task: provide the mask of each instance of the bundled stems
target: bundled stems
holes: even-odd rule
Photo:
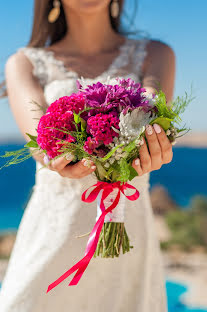
[[[121,254],[121,247],[122,249],[123,254],[130,251],[130,248],[133,248],[133,246],[130,246],[130,242],[125,228],[124,223],[112,222],[105,222],[103,226],[99,239],[96,250],[94,254],[94,257],[100,256],[104,258],[112,258],[117,257]]]

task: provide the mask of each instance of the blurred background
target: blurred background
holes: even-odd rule
[[[194,99],[190,104],[182,116],[183,122],[192,129],[187,135],[179,139],[177,143],[173,148],[174,154],[173,161],[160,169],[151,173],[150,186],[152,205],[166,273],[166,285],[168,296],[169,312],[200,311],[207,311],[207,298],[206,294],[207,274],[207,130],[206,117],[207,113],[206,86],[206,78],[207,64],[206,59],[207,41],[206,37],[207,25],[206,15],[207,7],[207,1],[179,0],[170,1],[158,0],[125,0],[124,13],[122,17],[122,26],[124,30],[132,30],[137,29],[151,38],[165,42],[172,47],[176,55],[176,78],[174,96],[190,93],[192,85]],[[35,161],[31,159],[23,163],[0,171],[0,283],[3,278],[21,219],[25,208],[32,193],[32,188],[35,182]],[[26,45],[29,39],[32,23],[33,1],[22,0],[21,4],[17,1],[12,3],[8,2],[1,3],[0,34],[1,41],[0,58],[0,74],[1,82],[4,78],[4,65],[8,57],[15,52],[18,48]],[[0,99],[0,155],[4,155],[4,152],[21,148],[25,143],[11,112],[7,99]],[[133,16],[134,8],[137,3],[138,8],[137,15]],[[4,159],[0,157],[0,166],[4,163]],[[133,17],[134,24],[130,26]],[[130,37],[136,39],[136,35]]]

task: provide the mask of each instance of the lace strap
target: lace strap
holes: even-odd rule
[[[133,55],[133,62],[134,70],[135,70],[137,74],[141,75],[142,73],[142,66],[145,58],[147,54],[146,47],[150,40],[146,38],[144,38],[140,40],[139,39],[138,44],[135,45],[135,47]]]
[[[27,57],[33,66],[33,75],[37,77],[42,87],[44,87],[48,80],[47,62],[47,58],[45,53],[44,52],[41,48],[27,47],[22,47],[17,50],[18,51],[22,51]]]

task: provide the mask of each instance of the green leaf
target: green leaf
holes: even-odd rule
[[[74,119],[74,120],[76,124],[80,123],[80,116],[74,112],[73,111]]]
[[[31,140],[31,141],[36,142],[37,136],[34,136],[28,133],[26,133],[29,137]]]
[[[129,153],[136,147],[136,142],[135,144],[136,139],[134,140],[127,145],[127,146],[123,148],[123,151],[125,151]]]
[[[152,124],[156,123],[160,125],[165,131],[169,129],[171,125],[171,121],[174,120],[166,117],[159,117],[155,119],[150,122],[150,124]]]
[[[136,170],[130,165],[129,168],[130,172],[129,181],[131,181],[134,177],[138,176],[138,174]]]
[[[104,169],[102,164],[98,161],[97,160],[96,165],[97,170],[99,177],[99,179],[103,181],[105,177],[106,178],[107,177],[107,173],[105,169]]]
[[[81,126],[81,130],[83,133],[86,129],[86,121],[82,118],[80,117]]]
[[[127,182],[129,180],[130,174],[130,170],[129,168],[130,164],[128,163],[127,162],[125,158],[121,158],[119,163],[120,167],[120,173],[119,178],[121,182]]]
[[[34,141],[29,141],[28,143],[23,146],[26,147],[31,147],[38,148],[39,147],[37,143]]]

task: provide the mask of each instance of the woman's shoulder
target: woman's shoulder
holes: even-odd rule
[[[159,55],[160,58],[166,56],[168,56],[175,57],[175,53],[174,50],[170,44],[166,42],[160,40],[154,39],[149,39],[148,42],[147,47],[147,51],[150,56],[154,56],[155,57]]]
[[[151,62],[152,60],[157,62],[158,60],[167,59],[165,58],[175,59],[175,54],[174,50],[171,45],[166,42],[160,40],[148,38],[149,37],[143,37],[139,39],[133,39],[128,42],[132,43],[135,47],[134,53],[135,59],[141,57],[139,56],[143,56],[143,62],[145,58],[145,63]]]
[[[26,67],[33,67],[35,59],[37,59],[37,54],[39,54],[40,49],[26,46],[24,46],[19,48],[7,58],[6,65],[6,67],[13,67],[22,66],[23,62]]]
[[[145,60],[143,64],[143,70],[144,72],[146,67],[153,65],[154,67],[155,65],[159,67],[163,64],[175,63],[175,59],[176,57],[175,52],[172,46],[168,43],[160,40],[154,39],[149,39],[147,40],[146,49],[146,55]]]
[[[32,70],[33,67],[31,63],[22,51],[23,50],[19,49],[13,53],[8,57],[6,62],[5,65],[5,71],[8,72],[17,71],[15,70],[20,71],[21,69],[21,73],[24,70]]]
[[[5,72],[8,73],[13,71],[13,70],[23,74],[29,74],[35,76],[40,79],[40,84],[43,85],[46,83],[47,79],[47,70],[46,72],[47,67],[46,65],[47,57],[45,54],[43,49],[38,47],[23,46],[19,48],[14,52],[14,53],[9,56],[6,62],[5,67]]]

